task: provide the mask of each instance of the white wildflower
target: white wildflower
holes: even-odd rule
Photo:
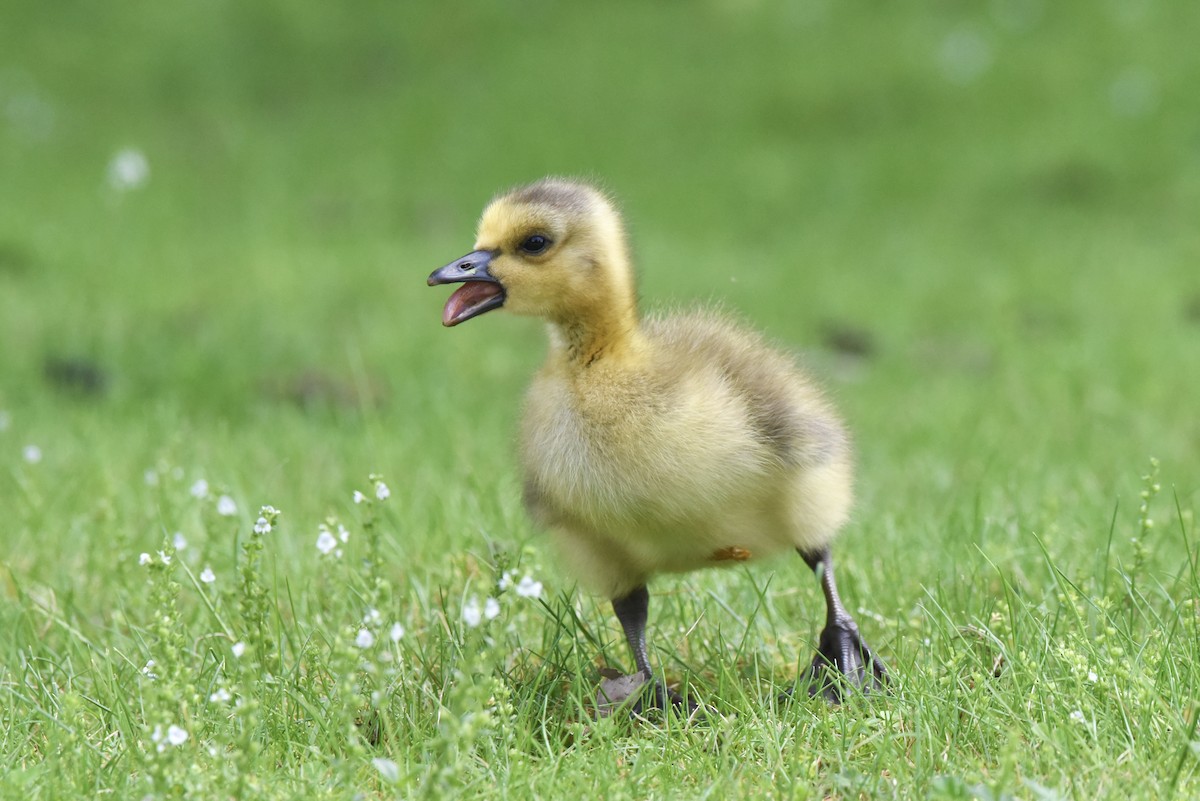
[[[201,582],[208,584],[215,582],[216,578],[210,566],[206,566],[201,573],[199,577]]]
[[[107,169],[107,179],[110,187],[118,191],[127,191],[139,188],[148,180],[150,171],[148,160],[142,151],[135,148],[124,148],[116,153],[109,162]]]
[[[370,608],[364,616],[363,623],[368,625],[379,626],[382,622],[382,616],[378,609]]]
[[[23,453],[23,457],[26,462],[30,464],[37,464],[42,460],[43,456],[42,452],[39,446],[32,444],[24,446]]]
[[[371,760],[373,765],[380,774],[381,778],[390,783],[395,783],[399,781],[400,775],[399,767],[396,762],[385,758],[375,758]]]
[[[398,642],[404,637],[405,629],[403,625],[399,623],[395,623],[390,627],[389,636],[393,643]]]
[[[233,644],[231,648],[232,653],[235,658],[239,658],[243,656],[247,647],[244,642],[239,641]]]
[[[1154,72],[1144,67],[1131,67],[1122,71],[1112,83],[1109,92],[1109,101],[1114,112],[1125,117],[1143,117],[1155,111],[1160,103],[1160,93],[1159,82]]]
[[[328,529],[322,526],[316,544],[317,548],[322,554],[327,555],[337,547],[337,539],[330,533]]]
[[[177,532],[173,535],[173,539],[172,541],[174,549],[178,552],[186,549],[188,545],[187,540],[181,532]]]
[[[944,77],[955,84],[962,85],[970,84],[983,75],[992,65],[994,58],[991,43],[974,27],[964,26],[951,32],[943,38],[937,53],[939,64]]]
[[[186,730],[176,725],[170,725],[166,734],[166,739],[169,744],[173,746],[180,746],[189,739],[189,735]]]
[[[228,517],[237,514],[237,505],[233,498],[226,494],[222,494],[217,501],[217,510],[218,514]]]
[[[364,628],[359,630],[355,640],[355,645],[361,649],[369,648],[375,643],[375,635],[369,630]]]
[[[255,524],[253,529],[255,533],[262,535],[268,533],[272,530],[272,526],[266,517],[259,517]]]
[[[462,619],[469,627],[473,628],[478,626],[482,619],[482,611],[477,598],[472,596],[464,606],[462,610]]]
[[[232,697],[231,693],[227,689],[222,687],[213,692],[209,697],[209,701],[213,703],[222,703],[230,701]]]
[[[366,499],[366,497],[361,491],[355,490],[353,494],[353,500],[355,504],[359,504],[363,503]]]
[[[488,597],[484,603],[483,612],[484,617],[488,620],[493,620],[501,613],[500,605],[497,599],[493,597]]]
[[[155,659],[149,659],[141,670],[141,673],[150,680],[154,680],[158,679],[158,675],[153,670],[156,664]]]
[[[189,491],[192,497],[199,499],[205,499],[209,494],[209,483],[204,479],[200,479],[194,482]]]
[[[152,469],[146,469],[143,476],[144,482],[147,486],[157,486],[159,483],[159,474],[155,469],[151,468]]]
[[[342,543],[348,542],[349,536],[349,531],[342,524],[338,524],[338,537]]]
[[[1077,710],[1072,711],[1069,715],[1069,719],[1074,722],[1079,723],[1084,723],[1086,719],[1084,714],[1081,710]]]
[[[501,591],[505,591],[513,584],[513,571],[507,569],[502,575],[498,582],[498,589]]]
[[[163,565],[169,565],[171,562],[171,557],[160,549],[157,553]]]
[[[1088,682],[1092,683],[1096,683],[1098,680],[1098,674],[1094,671],[1088,671],[1087,678]]]
[[[149,553],[144,552],[139,555],[139,565],[145,566],[151,564],[152,558]]]
[[[376,498],[381,501],[387,500],[390,496],[390,490],[386,484],[382,481],[377,481],[375,484],[375,490]]]
[[[540,598],[543,590],[543,586],[542,582],[534,580],[531,576],[526,574],[517,585],[515,590],[518,595],[528,598]]]

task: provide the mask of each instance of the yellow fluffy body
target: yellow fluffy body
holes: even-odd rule
[[[544,318],[550,325],[549,356],[529,388],[521,430],[521,458],[525,479],[525,499],[532,515],[549,529],[567,564],[587,588],[614,598],[640,586],[654,573],[685,571],[770,555],[793,547],[813,553],[829,542],[846,519],[851,501],[850,449],[844,429],[829,404],[793,363],[754,334],[715,312],[695,312],[640,320],[623,226],[612,202],[591,186],[551,178],[494,199],[481,218],[476,249],[496,252],[489,271],[504,286],[508,311]],[[519,245],[532,231],[548,237],[554,244],[544,255],[523,254]]]

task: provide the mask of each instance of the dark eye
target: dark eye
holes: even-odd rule
[[[551,244],[548,238],[539,234],[528,236],[521,244],[519,249],[531,254],[537,254],[543,252]]]

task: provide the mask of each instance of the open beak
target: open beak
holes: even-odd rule
[[[456,283],[464,283],[448,299],[443,311],[443,325],[449,327],[503,306],[505,299],[505,291],[499,281],[491,275],[488,269],[497,251],[479,250],[468,254],[433,272],[427,280],[429,286]]]

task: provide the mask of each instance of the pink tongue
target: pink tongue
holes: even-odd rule
[[[484,281],[474,281],[465,283],[452,294],[447,301],[443,313],[443,325],[452,326],[459,322],[475,308],[487,300],[500,294],[502,290],[498,284]]]

